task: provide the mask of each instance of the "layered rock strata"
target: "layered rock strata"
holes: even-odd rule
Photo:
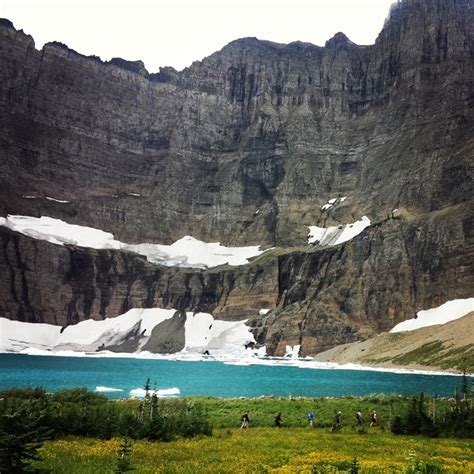
[[[470,0],[405,0],[395,5],[374,46],[357,46],[340,32],[322,47],[298,42],[285,45],[247,38],[230,43],[220,51],[180,72],[165,67],[157,74],[148,74],[142,63],[115,59],[106,63],[95,57],[85,57],[59,43],[50,43],[36,51],[33,39],[4,19],[0,24],[0,213],[55,217],[109,231],[122,241],[170,243],[186,235],[230,245],[256,244],[283,247],[242,267],[198,270],[159,267],[130,252],[55,246],[0,228],[0,315],[11,319],[67,325],[89,318],[100,319],[122,313],[132,307],[158,307],[210,312],[221,319],[249,319],[259,343],[267,345],[270,354],[283,354],[285,344],[300,344],[303,356],[372,335],[446,300],[473,296],[473,189],[472,185],[473,123],[473,9]],[[366,214],[373,224],[352,240],[333,247],[306,247],[308,226],[328,227],[357,221]],[[327,200],[345,196],[328,209]],[[156,346],[165,347],[167,342],[155,337]],[[258,315],[261,308],[273,309],[268,315]],[[177,335],[172,345],[180,345],[178,322]]]

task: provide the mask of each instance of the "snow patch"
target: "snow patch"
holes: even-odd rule
[[[335,204],[336,204],[338,200],[341,202],[342,202],[348,197],[346,196],[345,196],[341,198],[332,198],[327,201],[327,203],[322,206],[321,209],[322,210],[324,211],[330,208]]]
[[[268,309],[260,309],[259,312],[259,316],[260,314],[262,316],[267,314],[272,310]]]
[[[363,216],[361,219],[353,223],[349,224],[324,228],[316,226],[309,226],[308,243],[317,243],[321,246],[325,245],[332,246],[337,245],[350,240],[362,232],[366,227],[370,226],[371,221],[367,216]]]
[[[410,319],[402,322],[398,324],[390,330],[390,333],[394,333],[414,330],[419,328],[445,324],[449,322],[460,318],[473,311],[474,311],[474,298],[468,298],[466,299],[458,299],[449,301],[438,307],[427,310],[418,311],[416,318]]]
[[[298,359],[301,346],[302,345],[293,345],[295,346],[286,345],[284,358],[285,357],[286,358],[294,359]]]
[[[40,240],[44,240],[57,245],[67,244],[98,249],[108,249],[125,250],[146,256],[149,262],[169,266],[175,266],[201,268],[213,267],[226,264],[233,266],[248,264],[248,259],[259,255],[263,252],[259,246],[237,247],[228,247],[222,246],[218,243],[208,243],[200,241],[190,236],[186,236],[170,245],[152,244],[127,244],[114,239],[113,234],[94,228],[70,224],[60,220],[44,216],[39,218],[34,217],[10,215],[6,218],[0,218],[0,225],[4,226],[28,236]]]
[[[22,195],[22,198],[27,199],[37,199],[37,197],[33,195]]]
[[[56,202],[61,203],[70,203],[70,201],[66,200],[61,200],[46,196],[48,197],[44,198],[47,200]]]
[[[119,345],[124,342],[132,340],[136,342],[136,353],[141,353],[141,349],[148,341],[154,328],[162,322],[173,317],[177,310],[157,308],[153,309],[132,309],[122,315],[100,321],[86,320],[75,325],[67,326],[62,332],[60,326],[37,323],[28,323],[0,318],[0,352],[30,353],[47,352],[88,353],[105,352],[107,347]],[[211,314],[187,312],[185,324],[185,348],[181,354],[199,357],[205,352],[217,356],[246,357],[253,350],[245,348],[248,344],[256,342],[245,321],[227,321],[215,320]]]
[[[254,336],[246,325],[246,320],[242,321],[230,321],[214,320],[211,314],[203,313],[194,314],[189,311],[186,316],[185,329],[185,348],[183,352],[196,353],[208,353],[213,356],[222,355],[231,355],[235,357],[241,356],[246,354],[247,350],[245,346],[251,343],[255,343]]]

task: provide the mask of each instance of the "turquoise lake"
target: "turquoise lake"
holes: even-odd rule
[[[132,389],[142,388],[147,378],[160,389],[179,388],[182,396],[201,395],[224,397],[256,397],[264,395],[287,396],[341,396],[350,395],[359,396],[380,393],[394,393],[406,395],[421,393],[443,396],[453,395],[455,389],[460,383],[460,377],[445,375],[406,374],[356,370],[307,369],[298,367],[253,365],[249,366],[226,365],[221,362],[207,361],[201,362],[123,358],[111,358],[36,356],[13,354],[0,354],[0,389],[15,387],[42,386],[51,391],[74,387],[86,387],[94,391],[98,385],[123,390],[119,392],[106,392],[110,398],[128,398]]]

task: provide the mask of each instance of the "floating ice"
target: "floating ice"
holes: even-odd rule
[[[160,398],[163,397],[167,397],[180,395],[180,389],[176,387],[172,388],[166,389],[148,390],[148,394],[151,396],[155,395]],[[141,388],[140,388],[130,390],[131,396],[140,398],[144,398],[146,395],[146,390]]]
[[[95,391],[98,392],[123,392],[123,389],[114,388],[102,386],[96,386]]]

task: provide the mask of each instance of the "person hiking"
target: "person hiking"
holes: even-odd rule
[[[281,411],[280,413],[279,411],[274,420],[274,426],[280,428],[281,428],[282,424]]]
[[[342,413],[343,412],[339,411],[335,414],[334,419],[332,429],[333,432],[338,431],[341,429],[341,425]]]
[[[315,419],[315,414],[314,412],[310,412],[309,414],[308,412],[307,419],[310,427],[313,427],[313,423]]]
[[[356,412],[356,418],[357,426],[362,426],[363,424],[363,416],[360,410]]]
[[[374,426],[377,422],[377,414],[375,410],[371,412],[370,418],[371,422],[370,423],[370,427]]]
[[[241,425],[241,429],[248,429],[249,427],[249,417],[248,412],[246,412],[242,415],[241,420],[242,424]]]

